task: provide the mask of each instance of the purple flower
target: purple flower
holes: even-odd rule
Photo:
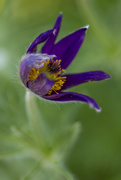
[[[64,102],[67,101],[79,101],[87,103],[94,108],[99,111],[100,108],[95,101],[91,98],[85,95],[80,94],[73,92],[62,92],[67,89],[86,82],[93,81],[98,81],[110,78],[110,76],[104,72],[100,71],[93,71],[81,73],[73,74],[63,74],[63,73],[73,60],[81,46],[84,40],[85,36],[88,26],[82,28],[70,34],[59,41],[59,42],[55,43],[58,34],[61,26],[62,15],[61,13],[58,17],[52,30],[49,30],[39,35],[33,42],[28,49],[26,53],[22,59],[20,66],[20,77],[22,81],[26,88],[27,88],[37,95],[47,100]],[[37,45],[45,41],[45,43],[39,52],[37,52]]]

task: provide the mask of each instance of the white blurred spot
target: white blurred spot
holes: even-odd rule
[[[8,52],[4,49],[0,49],[0,70],[5,68],[7,66],[8,58]]]
[[[55,28],[53,31],[54,36],[55,35],[56,35],[57,30]]]

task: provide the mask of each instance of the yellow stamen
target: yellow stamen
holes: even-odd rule
[[[57,94],[59,93],[57,92],[56,91],[60,90],[64,83],[65,83],[66,79],[66,77],[58,77],[55,82],[55,83],[47,94],[47,95],[51,95],[52,91],[53,91]]]
[[[41,72],[42,72],[46,71],[46,67],[49,62],[50,59],[48,59],[48,60],[44,62],[44,66],[41,68],[40,69],[32,68],[29,73],[28,80],[28,81],[31,80],[35,80]],[[43,62],[39,64],[36,64],[36,67],[38,65],[39,66],[43,63]]]
[[[48,79],[55,81],[54,85],[52,87],[48,93],[47,94],[47,95],[51,95],[53,91],[57,94],[59,93],[57,91],[61,89],[61,88],[65,82],[66,81],[66,77],[63,77],[59,76],[63,71],[64,73],[64,69],[61,69],[61,64],[60,66],[61,60],[52,61],[52,62],[51,64],[50,59],[46,60],[45,62],[41,62],[44,63],[44,66],[41,68],[40,69],[32,68],[29,73],[28,80],[28,81],[31,80],[35,80],[38,76],[41,73],[45,73]],[[53,69],[57,67],[58,68],[56,73],[56,71],[54,72],[55,69]],[[39,67],[42,64],[38,64]]]
[[[38,76],[40,72],[39,69],[32,68],[30,72],[29,73],[29,78],[28,76],[29,80],[35,80]]]

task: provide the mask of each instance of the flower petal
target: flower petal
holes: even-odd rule
[[[48,93],[49,91],[52,87],[54,83],[54,81],[48,79],[45,74],[41,73],[37,78],[38,79],[28,81],[27,83],[27,87],[34,93],[40,96],[42,96]]]
[[[98,81],[106,79],[109,79],[110,77],[108,74],[102,71],[92,71],[88,72],[80,73],[76,74],[73,74],[63,75],[66,76],[66,80],[61,89],[62,90],[64,90],[75,86],[86,82],[93,81]]]
[[[44,59],[45,61],[47,60],[54,57],[55,56],[43,54],[37,53],[32,53],[30,54],[25,54],[22,59],[20,65],[20,77],[24,85],[27,87],[27,83],[29,75],[30,72],[32,68],[37,69],[41,69],[44,65]]]
[[[94,99],[93,99],[88,96],[72,92],[62,92],[58,94],[55,94],[47,96],[44,96],[42,97],[48,100],[55,101],[62,101],[60,102],[67,101],[81,101],[87,103],[92,107],[96,109],[98,111],[100,111],[101,110],[97,103],[96,103]]]
[[[62,18],[62,13],[60,13],[57,19],[53,28],[53,32],[54,32],[48,39],[44,45],[41,50],[41,53],[45,53],[50,54],[55,41],[59,32],[61,24]]]
[[[51,54],[55,54],[57,57],[57,58],[62,60],[61,63],[61,65],[62,69],[66,69],[72,61],[76,55],[78,51],[84,40],[86,31],[88,27],[84,27],[74,32],[62,39],[57,43],[55,45],[52,50]]]
[[[30,46],[27,51],[27,53],[36,53],[37,47],[38,44],[43,42],[47,40],[49,37],[50,36],[53,34],[53,30],[49,30],[39,35],[33,42]]]

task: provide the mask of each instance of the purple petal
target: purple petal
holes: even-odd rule
[[[92,71],[88,72],[81,73],[75,74],[73,74],[63,75],[66,76],[66,80],[61,89],[62,90],[70,88],[83,83],[91,81],[98,81],[106,79],[109,79],[110,77],[109,75],[102,71]]]
[[[96,109],[98,111],[100,111],[101,110],[97,103],[94,101],[95,100],[85,95],[80,94],[72,92],[61,92],[61,93],[48,96],[44,96],[42,97],[48,100],[55,101],[62,101],[60,102],[69,101],[81,101],[87,103],[92,107]]]
[[[52,87],[55,82],[51,80],[48,79],[45,74],[41,73],[37,78],[36,80],[31,80],[27,82],[27,87],[34,93],[40,96],[40,97],[48,93],[49,91]]]
[[[53,28],[53,32],[54,32],[48,39],[44,45],[41,50],[41,53],[45,53],[50,54],[55,41],[59,32],[61,24],[62,18],[62,13],[60,13],[57,19]]]
[[[47,40],[49,37],[50,36],[53,34],[53,30],[49,30],[39,35],[33,42],[30,46],[27,51],[27,53],[36,53],[37,47],[38,44],[43,42]]]
[[[61,63],[61,65],[62,69],[66,69],[72,61],[76,55],[78,51],[84,40],[86,31],[88,27],[84,27],[80,29],[67,36],[61,40],[54,46],[52,51],[51,54],[55,54],[57,57],[57,58],[62,60]]]
[[[31,69],[33,68],[38,69],[42,68],[44,65],[44,64],[43,60],[47,60],[53,57],[52,55],[46,55],[38,53],[33,53],[29,54],[26,54],[25,57],[24,55],[20,64],[20,77],[24,85],[27,87],[27,83],[29,74]]]

